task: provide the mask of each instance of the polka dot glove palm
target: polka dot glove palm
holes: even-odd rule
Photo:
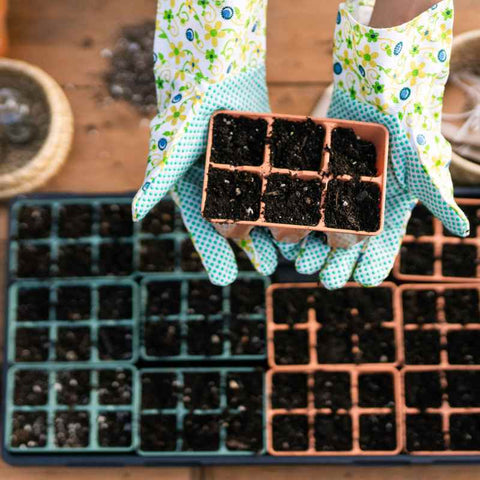
[[[448,168],[451,157],[451,147],[441,134],[441,116],[444,87],[448,76],[453,20],[453,0],[443,0],[408,23],[393,28],[377,29],[367,27],[375,0],[351,0],[340,5],[334,41],[334,92],[329,112],[329,117],[381,123],[390,130],[390,147],[384,231],[380,235],[361,242],[348,249],[330,249],[318,236],[310,235],[304,240],[296,261],[297,271],[304,273],[320,272],[320,279],[327,288],[340,288],[351,278],[366,286],[377,285],[388,276],[398,252],[413,207],[418,199],[452,232],[463,237],[469,234],[469,222],[454,200],[452,183]]]
[[[269,112],[268,95],[265,78],[265,36],[266,0],[159,0],[154,49],[154,64],[158,102],[158,114],[151,123],[150,149],[144,182],[134,199],[132,207],[134,220],[141,220],[171,189],[174,198],[181,210],[185,224],[212,282],[219,285],[227,285],[235,280],[238,270],[233,252],[228,242],[200,214],[204,166],[196,161],[205,154],[209,120],[214,111],[221,109]],[[253,231],[250,237],[237,243],[245,250],[258,272],[266,275],[271,274],[277,266],[277,254],[271,237],[268,231]]]

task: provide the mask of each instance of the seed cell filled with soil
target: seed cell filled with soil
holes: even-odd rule
[[[36,277],[41,278],[49,276],[50,272],[51,258],[50,246],[46,245],[34,245],[25,243],[27,244],[20,244],[18,248],[17,259],[17,272],[18,277]]]
[[[105,326],[98,329],[98,353],[99,359],[103,361],[120,360],[128,360],[132,358],[133,354],[133,335],[131,327],[110,327]]]
[[[453,414],[450,418],[450,448],[453,450],[462,450],[467,451],[472,450],[476,451],[480,449],[480,414]]]
[[[267,129],[267,122],[263,119],[251,119],[243,117],[234,117],[224,114],[218,114],[214,119],[211,155],[211,161],[215,163],[226,164],[237,166],[259,166],[263,163]]]
[[[231,310],[233,314],[237,314],[241,317],[244,313],[248,317],[249,314],[263,314],[265,310],[265,287],[263,282],[258,280],[242,279],[233,283],[230,290],[231,292],[230,298]]]
[[[444,308],[446,320],[449,323],[465,324],[474,323],[480,323],[479,295],[478,290],[470,289],[453,289],[451,290],[446,290],[444,294],[445,303]]]
[[[461,277],[476,278],[477,265],[478,261],[477,256],[477,247],[473,245],[453,245],[447,244],[443,246],[442,255],[442,275],[453,277]]]
[[[132,414],[129,412],[100,412],[97,418],[98,440],[100,447],[113,447],[115,448],[128,447],[132,444]]]
[[[40,321],[49,319],[50,305],[50,292],[48,288],[22,288],[18,290],[17,303],[17,321]]]
[[[178,433],[177,430],[177,420],[175,415],[170,415],[156,414],[154,415],[142,415],[140,422],[140,447],[143,452],[156,451],[160,452],[165,451],[176,451]]]
[[[418,331],[416,330],[404,331],[405,355],[406,363],[412,365],[421,365],[438,364],[440,361],[440,336],[438,331],[432,330]]]
[[[150,282],[147,286],[147,293],[148,297],[147,302],[147,316],[164,317],[170,315],[175,315],[180,313],[181,299],[180,293],[181,291],[181,283],[177,282],[165,282]]]
[[[18,237],[21,239],[28,239],[45,238],[49,236],[51,228],[51,209],[47,206],[23,206],[18,213]]]
[[[146,355],[152,357],[172,357],[180,355],[181,343],[182,339],[179,322],[175,321],[160,321],[158,322],[146,322],[144,326],[143,339],[145,347]]]
[[[242,172],[222,170],[211,168],[208,173],[208,186],[206,199],[203,214],[208,219],[220,219],[238,221],[254,221],[259,219],[262,182],[261,178],[257,175],[247,172]]]
[[[324,452],[333,451],[347,451],[352,449],[352,423],[350,415],[336,414],[328,414],[324,415],[316,415],[314,422],[315,447],[316,451]]]
[[[480,407],[480,390],[478,387],[480,384],[480,371],[454,371],[446,371],[448,403],[452,407],[466,408],[471,407]]]
[[[333,372],[319,371],[314,373],[314,386],[313,390],[314,396],[314,402],[315,408],[329,408],[334,411],[340,409],[347,409],[351,407],[351,388],[350,375],[345,372]]]
[[[317,124],[310,119],[303,121],[291,121],[280,119],[275,119],[272,126],[272,134],[269,140],[271,155],[271,163],[274,168],[280,168],[292,170],[302,170],[319,171],[321,167],[323,148],[325,136],[325,130],[323,126]]]
[[[452,331],[447,334],[447,345],[448,357],[450,364],[456,364],[471,365],[480,364],[480,330],[474,330],[470,331],[465,330],[461,331]]]
[[[405,387],[406,403],[407,407],[417,408],[421,410],[428,408],[437,408],[441,406],[442,400],[442,392],[441,381],[439,372],[432,371],[420,372],[407,372],[405,375]]]
[[[217,356],[223,354],[223,340],[224,336],[223,331],[223,326],[224,322],[221,320],[212,320],[208,319],[202,320],[194,320],[187,322],[188,327],[187,342],[187,350],[189,355],[212,356]]]
[[[416,451],[440,451],[445,449],[444,437],[442,429],[442,418],[440,414],[408,414],[406,417],[406,429],[407,451],[413,452]]]
[[[274,334],[274,349],[275,363],[279,365],[293,365],[308,364],[310,360],[309,347],[308,332],[304,330],[287,330],[283,331],[276,331]]]
[[[19,448],[24,449],[28,448],[45,447],[47,442],[47,412],[14,412],[12,416],[12,427],[10,441],[10,445],[15,448]]]
[[[48,358],[50,345],[49,332],[49,328],[17,328],[15,338],[15,360],[18,362],[37,362],[46,361]]]
[[[91,317],[91,291],[89,287],[79,286],[63,286],[57,289],[56,320],[75,321],[86,320]]]
[[[62,206],[60,210],[58,228],[58,235],[62,238],[77,238],[90,236],[92,234],[93,210],[91,206],[78,204],[68,204]]]
[[[220,431],[219,427],[220,421],[220,416],[207,414],[199,415],[189,414],[184,417],[183,428],[183,451],[215,451],[219,449],[220,443]]]
[[[308,309],[315,307],[315,291],[302,288],[294,289],[277,289],[272,292],[273,299],[274,321],[277,324],[287,324],[292,325],[298,323],[306,323],[308,320]]]
[[[331,173],[335,176],[343,175],[362,176],[367,176],[372,177],[378,174],[376,166],[377,156],[376,148],[374,144],[359,137],[353,129],[337,127],[332,131],[331,138],[329,168]]]
[[[102,205],[100,211],[100,235],[106,237],[128,237],[132,235],[133,231],[133,223],[131,215],[131,208],[129,204],[110,204],[106,205]]]
[[[262,355],[265,351],[265,322],[247,319],[243,320],[237,318],[230,321],[230,333],[231,351],[232,355]]]
[[[379,415],[360,415],[360,448],[365,451],[390,451],[395,449],[397,445],[396,432],[396,424],[394,415],[386,414],[388,415],[377,414]]]
[[[208,281],[204,280],[194,281],[189,282],[188,307],[188,314],[211,315],[222,313],[223,305],[222,288],[214,285]]]
[[[100,246],[100,255],[98,268],[100,276],[108,275],[119,276],[127,276],[133,273],[133,246],[131,243],[119,242],[113,242],[111,243],[102,243]]]
[[[396,349],[395,344],[395,337],[393,329],[380,327],[372,327],[361,331],[358,336],[358,345],[359,351],[356,357],[360,363],[389,363],[394,362]]]
[[[69,361],[67,362],[84,361],[89,360],[91,355],[91,342],[90,329],[86,327],[71,328],[67,327],[59,327],[57,330],[57,339],[55,344],[56,352],[56,359],[59,361]]]
[[[317,333],[317,359],[319,364],[350,363],[354,363],[353,345],[350,331],[340,327],[338,330],[321,328]]]
[[[368,408],[383,407],[394,407],[394,391],[393,376],[388,373],[373,373],[371,374],[361,374],[358,379],[359,397],[359,406]]]
[[[403,311],[403,319],[405,324],[418,324],[437,323],[437,292],[433,290],[408,290],[403,292],[402,291]]]
[[[226,419],[227,429],[227,434],[225,443],[228,450],[233,451],[242,451],[261,452],[263,445],[263,419],[261,414],[246,412],[239,412],[241,413],[228,415]]]
[[[184,376],[183,402],[186,408],[191,410],[198,409],[208,410],[220,408],[220,375],[217,373],[185,373]]]
[[[57,403],[61,405],[67,405],[71,406],[76,405],[85,405],[89,404],[90,400],[91,385],[90,378],[90,372],[87,370],[65,370],[57,373],[56,378]]]
[[[306,408],[308,400],[308,378],[306,374],[302,373],[277,373],[272,376],[272,391],[271,402],[273,408],[289,409],[298,408]]]
[[[433,244],[423,243],[416,244],[406,244],[401,247],[400,254],[400,272],[404,274],[415,275],[433,275],[434,263],[435,258]]]
[[[132,298],[133,292],[131,286],[103,286],[99,288],[99,302],[100,306],[98,314],[100,319],[128,319],[132,318]]]
[[[78,411],[73,412],[60,412],[56,413],[54,422],[55,432],[55,443],[58,447],[67,448],[84,448],[88,446],[89,442],[89,417],[88,412]]]
[[[100,370],[98,374],[98,400],[100,405],[129,405],[132,400],[132,374],[130,370],[120,369],[116,369],[112,370]]]
[[[180,265],[182,270],[186,272],[200,272],[204,270],[204,268],[201,259],[192,242],[190,239],[187,239],[182,242],[181,247],[181,254]],[[241,269],[240,264],[239,267]]]
[[[413,209],[411,218],[407,226],[407,235],[412,235],[416,237],[425,236],[432,236],[434,233],[433,220],[433,216],[431,212],[423,205],[419,204]]]
[[[309,445],[309,436],[308,417],[304,415],[274,415],[272,422],[273,450],[277,451],[304,451],[308,449]]]
[[[143,272],[170,272],[174,270],[175,266],[175,257],[174,242],[171,240],[156,240],[145,240],[141,241],[140,250],[140,270]]]
[[[370,232],[378,230],[380,226],[380,199],[381,195],[379,186],[373,183],[352,181],[331,180],[327,187],[327,193],[325,203],[325,225],[331,228]]]
[[[177,396],[179,392],[179,385],[177,384],[176,375],[172,373],[144,372],[141,377],[141,383],[142,395],[141,403],[142,409],[164,409],[175,408],[177,401]]]
[[[18,370],[15,374],[14,401],[15,405],[20,406],[38,406],[47,404],[49,387],[48,382],[48,374],[46,371],[32,370]]]
[[[58,260],[58,275],[64,277],[75,277],[88,276],[92,274],[92,264],[91,266],[92,257],[91,246],[86,244],[77,244],[73,245],[64,245],[59,247]]]
[[[259,370],[254,372],[229,372],[226,377],[227,395],[227,402],[229,407],[235,409],[241,409],[262,410],[263,408],[264,397],[263,386],[263,371]]]
[[[175,227],[175,211],[173,201],[162,201],[157,204],[147,215],[142,222],[141,229],[142,233],[147,233],[155,235],[165,234],[173,232]]]
[[[280,174],[273,174],[268,176],[266,190],[263,196],[263,200],[265,204],[265,211],[264,213],[266,222],[285,224],[311,226],[315,226],[319,223],[321,216],[320,209],[320,205],[323,186],[319,180],[303,180],[303,179]]]

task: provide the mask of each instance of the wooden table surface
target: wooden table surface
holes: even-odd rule
[[[102,49],[112,47],[121,26],[154,18],[157,0],[10,0],[11,57],[26,60],[46,70],[64,87],[73,109],[76,123],[74,147],[68,162],[61,172],[44,187],[44,191],[102,192],[122,192],[135,190],[142,183],[148,142],[148,123],[130,105],[120,102],[102,102],[108,95],[102,78],[109,64],[101,55]],[[268,22],[268,76],[272,109],[284,113],[308,114],[331,79],[331,43],[338,0],[270,0]],[[388,468],[335,466],[178,468],[174,469],[146,468],[102,469],[30,468],[10,467],[0,461],[0,480],[91,480],[100,478],[132,480],[164,479],[172,480],[247,480],[255,478],[308,480],[312,478],[362,480],[421,480],[426,479],[447,480],[472,480],[480,477],[480,467],[436,466],[394,467]],[[480,24],[480,0],[456,0],[456,33],[477,28]],[[6,207],[0,205],[0,224],[1,258],[5,258],[6,230]],[[84,48],[86,38],[92,46]]]

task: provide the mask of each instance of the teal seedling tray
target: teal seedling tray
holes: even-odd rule
[[[139,370],[139,383],[141,391],[140,404],[140,432],[139,453],[144,456],[199,455],[253,455],[263,453],[265,449],[264,380],[263,371],[252,368],[193,368],[177,369],[150,368]],[[255,398],[242,399],[242,395],[236,393],[242,388],[248,398],[249,389],[257,386],[257,392],[250,391]],[[235,424],[240,418],[242,423]]]
[[[89,361],[95,363],[134,362],[138,355],[138,286],[134,281],[127,279],[108,280],[99,279],[79,280],[23,281],[12,284],[8,293],[8,363],[33,363],[45,362],[48,366],[53,362],[68,362]]]
[[[250,360],[262,360],[266,358],[265,328],[265,291],[270,281],[255,274],[241,273],[233,285],[225,287],[214,286],[205,278],[183,275],[179,279],[168,276],[160,276],[145,278],[141,283],[142,328],[141,333],[141,357],[147,360],[175,360],[180,361],[203,360],[221,361]]]
[[[86,364],[67,365],[15,366],[10,369],[7,376],[6,415],[7,420],[4,431],[6,448],[11,452],[59,453],[64,452],[126,452],[136,449],[138,438],[138,390],[135,368],[126,364],[113,367],[97,367]],[[125,422],[123,429],[119,429],[119,422],[113,420],[117,415]],[[84,385],[89,386],[86,393],[80,393]]]

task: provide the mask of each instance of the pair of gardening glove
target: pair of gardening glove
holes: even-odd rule
[[[419,198],[452,232],[464,237],[469,232],[468,221],[454,201],[452,184],[448,171],[451,149],[439,132],[443,90],[448,74],[453,9],[452,0],[444,0],[409,23],[390,29],[373,29],[367,26],[374,1],[352,0],[340,5],[335,36],[334,61],[335,88],[329,115],[333,117],[382,123],[389,129],[391,136],[385,226],[382,234],[346,249],[330,249],[316,233],[297,244],[276,243],[267,229],[254,229],[248,238],[238,242],[259,272],[265,275],[271,274],[277,266],[276,245],[289,260],[295,260],[297,270],[302,273],[320,272],[320,278],[327,288],[339,288],[352,277],[363,285],[377,285],[388,275],[398,251],[412,209]],[[269,107],[265,76],[265,30],[266,0],[159,0],[155,50],[155,68],[159,113],[152,122],[150,152],[145,180],[133,203],[133,219],[140,220],[170,190],[181,210],[186,227],[213,283],[224,286],[235,280],[238,271],[234,255],[228,242],[200,214],[204,166],[199,158],[205,153],[209,118],[215,110],[223,109],[267,112]]]

